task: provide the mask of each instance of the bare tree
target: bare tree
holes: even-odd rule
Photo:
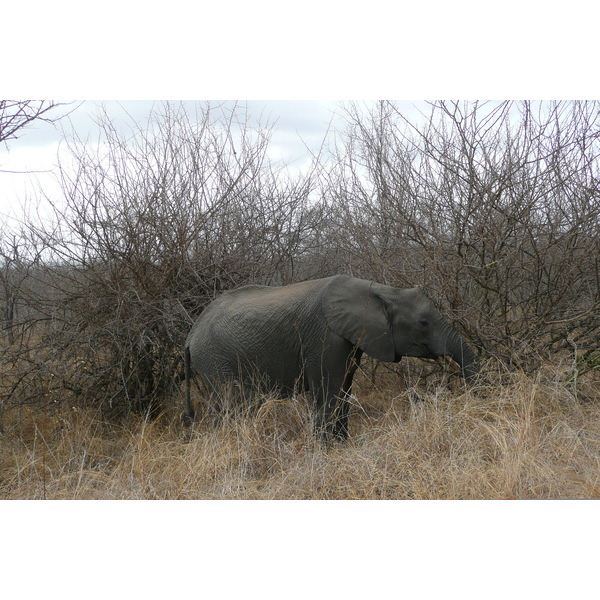
[[[124,410],[157,411],[179,393],[182,344],[194,318],[217,293],[249,283],[282,284],[344,272],[398,286],[422,285],[474,346],[509,363],[533,368],[560,349],[580,352],[595,346],[600,327],[600,104],[596,102],[432,103],[420,120],[407,120],[393,102],[381,102],[371,110],[352,103],[346,107],[347,130],[335,133],[329,154],[319,153],[310,172],[294,176],[268,156],[272,124],[251,127],[244,108],[201,104],[193,115],[168,102],[142,122],[121,131],[104,112],[97,117],[102,135],[95,147],[75,137],[68,141],[69,157],[62,156],[58,171],[63,197],[46,199],[54,208],[54,218],[25,218],[18,233],[6,232],[0,240],[0,287],[3,331],[0,352],[6,375],[0,382],[0,401],[4,409],[28,403],[68,401]]]
[[[599,282],[600,199],[599,176],[600,136],[599,102],[510,103],[434,102],[420,124],[406,120],[393,103],[383,102],[367,113],[354,103],[347,110],[348,127],[337,165],[328,175],[328,196],[339,205],[347,256],[356,269],[399,284],[422,284],[463,324],[465,331],[481,347],[519,365],[572,343],[589,344],[600,327]]]
[[[37,100],[0,100],[0,142],[7,144],[10,140],[14,140],[21,136],[29,125],[35,121],[41,121],[51,123],[55,122],[64,116],[50,116],[50,112],[54,113],[56,108],[65,104],[53,101]]]
[[[311,209],[308,199],[314,184],[310,175],[291,177],[266,157],[272,126],[250,128],[242,107],[229,112],[207,104],[198,107],[197,115],[189,115],[183,107],[166,103],[142,125],[134,124],[126,134],[118,131],[105,113],[98,116],[102,137],[95,149],[75,138],[70,143],[71,159],[64,159],[59,169],[64,198],[54,202],[54,218],[29,224],[29,235],[42,247],[39,295],[31,300],[36,309],[38,328],[44,339],[36,354],[47,358],[43,364],[54,364],[53,386],[70,391],[75,399],[126,410],[157,410],[178,388],[182,344],[194,317],[218,292],[247,283],[286,283],[295,279],[313,229],[319,227],[319,213]]]

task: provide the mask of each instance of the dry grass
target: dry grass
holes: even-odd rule
[[[405,390],[398,394],[397,380],[377,389],[363,376],[356,390],[361,402],[352,411],[350,440],[344,445],[320,446],[311,435],[310,415],[301,398],[286,401],[269,397],[258,411],[229,419],[217,428],[202,420],[192,432],[179,425],[179,408],[153,422],[135,417],[119,425],[103,422],[89,410],[62,409],[51,412],[22,412],[13,423],[5,423],[0,453],[0,499],[490,499],[513,498],[600,498],[600,409],[597,373],[589,373],[579,379],[576,387],[565,382],[564,369],[547,367],[531,377],[521,373],[489,373],[490,383],[469,389],[461,385],[432,387],[427,391]]]

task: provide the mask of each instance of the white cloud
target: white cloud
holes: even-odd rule
[[[68,153],[64,137],[75,135],[81,140],[96,144],[100,130],[95,122],[103,111],[118,131],[126,132],[130,130],[132,122],[144,129],[151,110],[161,111],[161,103],[157,101],[89,101],[70,105],[71,114],[56,125],[40,122],[25,130],[20,138],[11,142],[8,151],[0,147],[0,184],[0,215],[17,215],[21,213],[20,205],[38,198],[40,186],[45,195],[59,201],[62,192],[56,180],[58,156],[59,151],[65,157]],[[343,130],[343,106],[341,102],[316,100],[276,101],[249,100],[251,101],[210,101],[216,117],[230,114],[235,106],[239,112],[238,121],[243,122],[246,118],[249,127],[272,126],[272,134],[267,156],[275,162],[289,165],[291,173],[308,168],[311,163],[311,152],[318,153],[325,139],[328,129]],[[191,119],[197,109],[203,110],[203,104],[185,100],[183,104]],[[399,107],[409,118],[418,114],[412,102],[400,102]],[[365,108],[372,106],[374,102],[364,102]]]
[[[143,127],[152,108],[160,109],[160,103],[152,101],[105,101],[74,104],[72,113],[57,125],[40,122],[25,130],[19,139],[11,141],[8,149],[0,148],[0,214],[19,215],[21,204],[38,195],[38,187],[42,186],[45,193],[52,196],[61,192],[56,182],[56,169],[58,152],[66,149],[63,140],[65,131],[68,135],[73,132],[81,139],[96,142],[98,135],[98,128],[94,121],[102,108],[117,128],[127,130],[132,120]],[[325,135],[335,107],[335,103],[315,101],[243,101],[237,103],[239,109],[247,112],[249,126],[272,124],[274,130],[268,156],[274,160],[292,164],[296,169],[310,163],[310,155],[305,146],[317,151]],[[183,104],[192,116],[196,108],[196,103],[187,101]],[[236,103],[230,101],[223,104],[220,110],[231,111]],[[219,107],[220,102],[211,102],[215,107]]]

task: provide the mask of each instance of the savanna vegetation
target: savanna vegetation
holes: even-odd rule
[[[104,114],[97,115],[103,136],[95,147],[72,135],[57,171],[62,196],[43,198],[51,214],[25,214],[18,227],[6,225],[0,233],[0,498],[388,498],[596,498],[600,496],[600,199],[599,172],[600,104],[596,102],[431,103],[421,118],[407,119],[392,101],[369,106],[352,103],[340,107],[345,126],[332,130],[307,169],[295,170],[270,158],[269,147],[273,125],[251,123],[242,106],[231,110],[199,103],[195,115],[169,102],[124,133]],[[311,414],[302,396],[286,400],[267,395],[260,404],[212,424],[199,390],[194,392],[200,418],[191,430],[183,425],[182,344],[195,317],[219,292],[249,283],[277,285],[343,273],[402,287],[420,285],[482,358],[482,377],[472,385],[462,382],[452,361],[407,359],[395,366],[366,361],[356,379],[348,443],[323,446],[312,437]]]

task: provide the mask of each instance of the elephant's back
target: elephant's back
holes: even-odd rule
[[[244,315],[248,315],[252,318],[260,318],[260,313],[264,313],[264,319],[269,320],[269,316],[276,317],[278,313],[290,313],[305,310],[314,310],[313,303],[320,303],[319,290],[324,289],[325,285],[331,278],[313,280],[282,286],[248,285],[224,292],[208,305],[198,318],[195,324],[207,324],[215,320],[224,320],[232,317],[237,318]]]
[[[264,300],[269,298],[277,288],[258,285],[247,285],[242,287],[224,292],[207,305],[195,321],[186,341],[187,346],[192,338],[207,335],[214,324],[225,324],[232,318],[246,313],[254,307],[263,305]]]
[[[299,353],[310,326],[317,328],[320,314],[320,297],[319,290],[323,288],[322,280],[314,280],[291,285],[277,287],[250,285],[224,293],[208,305],[195,322],[185,343],[190,349],[193,367],[208,374],[223,370],[238,369],[240,358],[244,361],[270,361],[275,347],[281,347],[281,352],[293,354]]]

